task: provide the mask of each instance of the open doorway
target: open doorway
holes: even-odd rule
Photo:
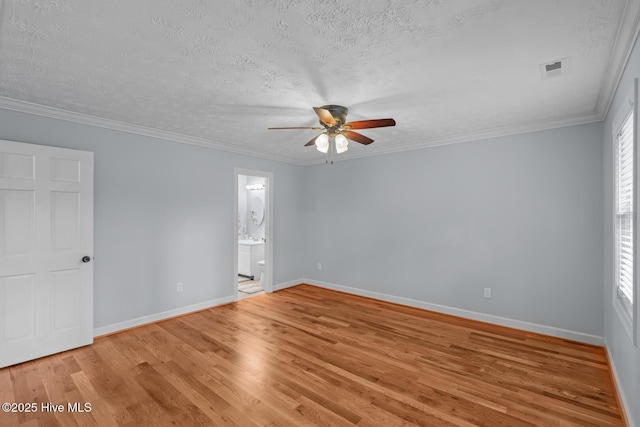
[[[234,186],[235,202],[234,253],[234,301],[266,293],[272,293],[272,173],[235,168]]]

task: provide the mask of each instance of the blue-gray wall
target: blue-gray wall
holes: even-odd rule
[[[275,285],[303,277],[302,214],[303,168],[299,166],[95,127],[9,111],[0,109],[0,139],[87,150],[95,153],[94,215],[94,327],[98,328],[233,295],[233,241],[236,225],[234,217],[234,171],[235,167],[272,172],[274,179],[274,248],[273,281]],[[184,282],[184,292],[176,293],[176,282]]]
[[[613,183],[614,167],[613,144],[613,129],[614,123],[632,93],[633,87],[633,78],[640,78],[640,47],[637,41],[618,88],[604,125],[604,144],[603,148],[604,168],[604,296],[605,340],[617,378],[618,385],[628,413],[632,426],[640,426],[640,349],[634,346],[630,338],[624,329],[618,316],[613,307],[614,281],[613,258],[614,260],[613,219],[614,187]],[[640,179],[636,178],[636,183],[640,185]],[[636,201],[636,206],[640,206],[640,201]]]
[[[307,243],[306,274],[313,280],[406,299],[573,331],[599,338],[603,335],[602,267],[603,230],[602,123],[594,123],[536,132],[339,162],[332,166],[318,165],[306,168],[305,239]],[[492,299],[483,298],[484,287],[492,288]]]

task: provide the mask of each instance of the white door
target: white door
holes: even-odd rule
[[[0,368],[6,366],[92,343],[93,338],[93,153],[81,151],[6,141],[0,141]]]

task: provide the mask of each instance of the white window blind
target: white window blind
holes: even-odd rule
[[[618,295],[630,313],[633,300],[634,280],[634,238],[633,234],[634,220],[634,152],[633,129],[633,114],[630,114],[623,123],[616,136],[617,141],[616,158],[616,218],[615,235],[616,241],[616,287]]]

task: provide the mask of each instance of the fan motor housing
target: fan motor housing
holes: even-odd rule
[[[349,109],[343,106],[335,105],[326,105],[321,107],[319,107],[329,111],[336,121],[336,127],[338,127],[345,123],[346,123],[346,117]]]

